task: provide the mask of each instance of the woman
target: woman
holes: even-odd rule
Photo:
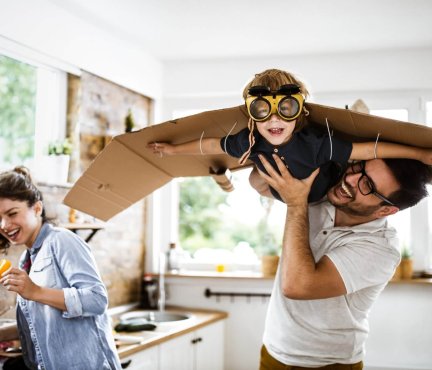
[[[14,170],[0,173],[0,248],[6,249],[12,245],[25,245],[27,250],[20,259],[20,269],[12,267],[0,277],[0,282],[8,290],[17,293],[17,324],[25,363],[28,368],[49,370],[70,369],[90,370],[121,369],[112,334],[109,318],[106,312],[108,302],[106,290],[101,280],[93,257],[88,246],[80,237],[65,229],[52,226],[46,217],[41,193],[33,183],[28,170],[24,167],[16,167]]]

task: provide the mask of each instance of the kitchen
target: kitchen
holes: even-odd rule
[[[295,44],[295,54],[283,49],[277,53],[261,45],[263,52],[259,53],[246,43],[253,36],[233,33],[231,53],[221,54],[222,50],[204,50],[202,44],[209,43],[215,49],[218,43],[198,38],[199,31],[187,33],[184,50],[174,50],[174,44],[148,51],[147,46],[128,39],[128,31],[111,25],[83,1],[19,0],[3,4],[0,16],[0,54],[26,60],[68,73],[68,103],[76,102],[66,110],[86,118],[78,128],[69,127],[69,132],[81,139],[80,145],[87,153],[73,152],[70,170],[71,180],[75,180],[105,144],[101,138],[122,133],[125,114],[115,118],[115,100],[94,104],[98,92],[108,89],[121,90],[126,102],[134,101],[134,120],[142,127],[199,111],[241,105],[241,88],[247,79],[256,72],[273,66],[297,71],[309,82],[315,102],[342,107],[361,97],[372,110],[407,109],[409,122],[431,123],[432,78],[429,66],[432,58],[431,22],[423,20],[432,14],[429,3],[418,1],[418,9],[401,1],[384,3],[379,7],[371,1],[358,4],[358,17],[337,0],[323,9],[316,3],[322,17],[307,13],[313,19],[303,24],[305,29],[315,22],[320,25],[320,30],[309,36],[309,41]],[[176,196],[174,185],[170,184],[107,222],[93,237],[90,243],[110,296],[110,309],[138,301],[143,273],[159,272],[159,257],[173,240],[178,220],[171,208]],[[223,319],[223,367],[235,370],[255,368],[258,361],[268,297],[206,297],[204,291],[267,294],[271,292],[272,280],[251,274],[225,275],[191,273],[166,275],[167,306],[227,312],[228,316]],[[370,317],[371,331],[367,342],[366,369],[432,369],[432,359],[428,345],[431,341],[432,321],[429,315],[431,286],[430,282],[422,280],[417,282],[405,281],[389,284],[372,310]],[[431,244],[428,218],[430,203],[425,202],[411,211],[410,231],[416,271],[428,270],[431,252],[426,247]],[[69,210],[60,204],[68,188],[47,185],[43,190],[53,208],[52,212],[64,223],[68,222]],[[360,33],[342,35],[351,23],[369,24],[384,17],[391,24],[377,28],[367,40],[370,46],[355,47],[366,30],[362,27]],[[240,15],[239,10],[251,11],[245,4],[232,8],[229,20],[234,23]],[[126,2],[116,9],[116,2],[110,2],[106,9],[122,18]],[[336,18],[340,21],[333,33],[320,35]],[[324,40],[332,37],[340,42],[327,50]],[[77,92],[76,83],[89,95],[71,99]],[[254,55],[244,49],[241,54],[235,46],[245,42]],[[20,250],[10,254],[11,260],[17,261]],[[312,49],[301,49],[301,44],[314,44]],[[206,12],[220,14],[219,6]],[[79,235],[87,236],[89,230],[78,230]],[[254,12],[247,19],[260,19]],[[220,38],[227,42],[231,39],[225,34]]]

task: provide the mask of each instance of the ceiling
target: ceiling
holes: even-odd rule
[[[172,60],[303,55],[413,48],[432,47],[432,0],[305,0],[301,1],[285,0],[141,0],[50,0],[66,11],[104,30],[116,38],[136,45],[161,60]]]

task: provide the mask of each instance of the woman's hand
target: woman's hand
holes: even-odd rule
[[[169,143],[165,143],[153,142],[155,143],[151,143],[147,144],[147,148],[152,150],[154,154],[156,154],[162,157],[164,155],[174,155],[175,153],[175,145],[167,144]]]
[[[17,268],[12,268],[3,275],[0,280],[0,283],[9,291],[15,292],[25,299],[31,300],[34,295],[40,288],[39,286],[33,283],[26,272]]]
[[[273,154],[273,157],[279,170],[280,174],[276,171],[268,161],[260,154],[259,157],[266,170],[269,175],[267,175],[260,171],[260,174],[269,185],[277,191],[285,203],[289,206],[303,205],[307,204],[307,200],[312,184],[319,172],[319,168],[316,169],[309,177],[302,180],[297,179],[292,176],[282,161],[278,156]]]

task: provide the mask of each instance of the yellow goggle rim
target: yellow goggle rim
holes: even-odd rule
[[[303,108],[304,98],[299,92],[295,94],[287,95],[266,95],[254,96],[248,95],[246,99],[246,105],[248,112],[249,116],[255,121],[260,122],[267,120],[272,114],[277,114],[284,120],[288,121],[292,121],[298,118],[301,113]],[[290,115],[285,115],[283,112],[283,103],[287,100],[294,100],[299,108],[292,114]],[[263,116],[257,116],[254,112],[254,105],[259,103],[263,103],[267,106],[267,110]]]

